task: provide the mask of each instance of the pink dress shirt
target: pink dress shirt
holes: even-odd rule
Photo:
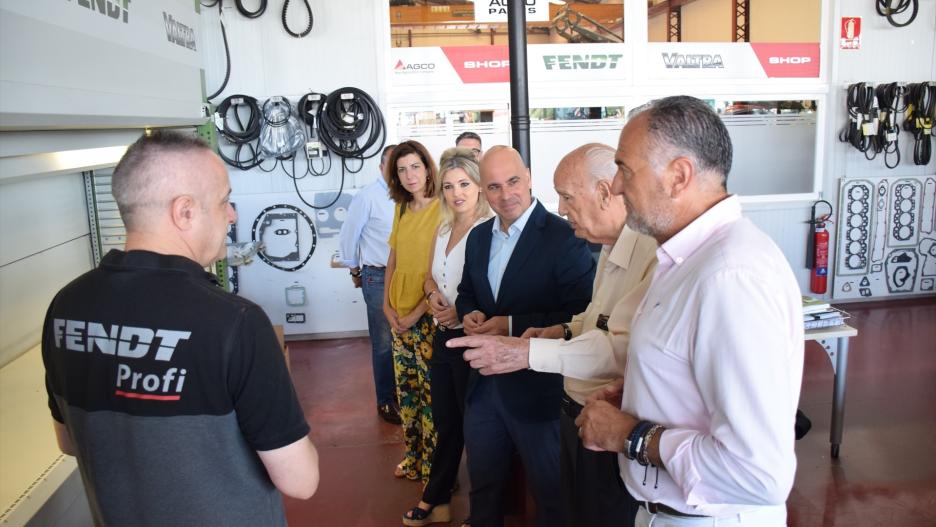
[[[703,214],[657,249],[658,265],[648,291],[633,320],[622,404],[623,411],[667,427],[660,440],[660,452],[665,469],[648,469],[620,455],[621,474],[631,494],[638,500],[660,503],[687,514],[723,516],[783,506],[792,486],[796,464],[794,448],[794,419],[801,386],[804,344],[800,289],[785,257],[769,237],[742,216],[739,198],[731,195]]]

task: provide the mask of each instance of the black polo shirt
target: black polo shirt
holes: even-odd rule
[[[55,296],[46,315],[41,345],[52,417],[66,424],[78,452],[78,461],[96,523],[112,525],[286,525],[282,501],[255,452],[288,446],[310,432],[291,382],[281,350],[268,318],[258,305],[218,288],[213,276],[190,259],[142,251],[113,251],[104,256],[100,266],[71,282]]]

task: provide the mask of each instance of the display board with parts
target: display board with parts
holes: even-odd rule
[[[328,209],[314,210],[302,203],[297,195],[291,192],[235,196],[239,220],[236,226],[238,240],[251,241],[260,247],[254,258],[238,267],[238,294],[262,306],[273,323],[283,325],[286,335],[300,335],[318,333],[353,332],[366,330],[366,316],[359,305],[363,300],[344,270],[330,267],[330,256],[340,249],[338,235],[353,193],[345,191],[336,203]],[[335,199],[336,191],[307,192],[306,199],[313,203],[329,203]]]
[[[902,176],[862,179],[841,179],[840,197],[836,244],[836,269],[832,297],[836,299],[884,297],[897,295],[936,294],[936,183],[936,176]]]

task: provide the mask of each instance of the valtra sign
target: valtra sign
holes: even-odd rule
[[[819,78],[819,47],[817,43],[649,43],[648,77],[653,80],[708,79],[755,79],[778,78]]]

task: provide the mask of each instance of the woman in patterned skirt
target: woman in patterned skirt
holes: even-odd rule
[[[392,229],[389,241],[390,253],[386,269],[383,311],[391,327],[394,369],[405,447],[404,457],[395,470],[395,477],[426,481],[429,477],[436,436],[432,418],[428,361],[432,355],[433,325],[423,291],[423,284],[427,275],[432,241],[440,220],[439,202],[436,198],[436,166],[424,146],[414,141],[404,141],[394,148],[385,166],[390,196],[396,203]]]

